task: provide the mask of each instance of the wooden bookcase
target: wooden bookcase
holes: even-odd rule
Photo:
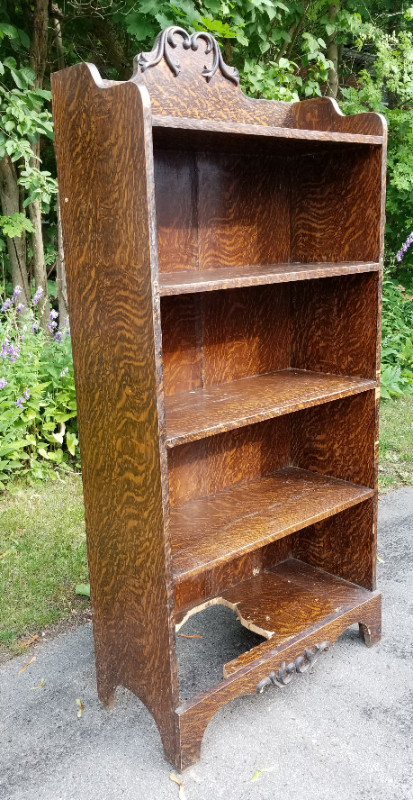
[[[216,710],[235,696],[262,691],[267,684],[284,685],[306,668],[349,626],[357,622],[368,646],[380,637],[380,595],[375,591],[379,348],[386,135],[384,120],[375,113],[344,117],[333,100],[322,98],[293,104],[246,98],[239,89],[237,72],[223,63],[218,45],[210,35],[171,28],[160,34],[151,53],[139,56],[130,82],[103,81],[94,66],[81,64],[53,75],[56,142],[79,418],[99,697],[109,706],[117,685],[126,686],[144,702],[156,720],[168,758],[181,770],[198,759],[204,730]],[[223,666],[224,680],[187,702],[179,700],[175,632],[188,616],[215,602],[233,608],[244,625],[262,636],[262,643]]]

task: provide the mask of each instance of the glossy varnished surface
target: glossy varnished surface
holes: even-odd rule
[[[312,141],[323,141],[330,143],[354,144],[359,143],[380,145],[384,141],[382,136],[354,133],[330,131],[327,136],[324,131],[295,128],[267,126],[241,123],[229,121],[225,122],[201,119],[187,118],[176,116],[161,116],[153,115],[152,120],[152,126],[170,129],[183,129],[216,132],[247,136],[251,140],[253,136],[262,137],[281,138]]]
[[[276,566],[272,571],[267,572],[238,585],[223,593],[223,599],[236,607],[236,611],[244,625],[250,629],[261,633],[269,640],[246,653],[242,654],[235,660],[225,665],[225,675],[229,675],[255,660],[269,648],[285,648],[294,639],[321,622],[325,624],[333,619],[342,615],[371,597],[370,592],[296,559],[290,559]]]
[[[159,291],[161,296],[167,296],[209,291],[232,288],[314,279],[368,272],[378,272],[379,264],[375,262],[349,262],[317,263],[309,264],[296,262],[282,264],[238,266],[204,270],[179,270],[173,273],[159,273]]]
[[[252,279],[239,268],[250,267],[254,278],[255,269],[278,264],[316,264],[328,274],[329,265],[336,262],[379,263],[381,203],[375,187],[380,183],[381,149],[357,147],[349,151],[339,147],[337,152],[293,152],[287,155],[278,152],[238,153],[236,147],[208,149],[194,144],[190,151],[187,145],[174,149],[154,144],[155,182],[160,274],[185,271],[197,272],[218,271],[217,280],[223,280],[219,270],[229,267],[228,281],[245,278],[249,286]],[[164,279],[160,276],[160,288]]]
[[[176,579],[180,580],[204,571],[217,564],[229,561],[279,538],[284,537],[298,530],[369,498],[373,493],[371,489],[292,467],[286,467],[269,476],[257,479],[245,484],[238,484],[213,496],[189,502],[172,510],[171,525],[173,568]]]
[[[171,396],[166,398],[166,416],[167,446],[171,447],[253,423],[313,406],[374,388],[375,383],[370,380],[290,369],[272,373],[244,378],[239,380]]]
[[[107,89],[99,88],[86,65],[79,65],[53,76],[53,95],[57,154],[79,424],[95,646],[99,697],[108,705],[113,701],[116,685],[123,685],[134,691],[149,708],[160,728],[166,750],[173,753],[175,731],[172,715],[177,696],[176,664],[170,615],[172,611],[168,544],[164,532],[165,497],[161,487],[164,479],[160,444],[159,399],[162,384],[156,359],[157,318],[152,298],[151,203],[152,160],[147,144],[148,103],[138,87],[130,83]]]
[[[256,690],[258,681],[324,639],[332,642],[347,626],[359,621],[366,643],[377,641],[380,631],[380,597],[364,590],[374,588],[378,402],[371,388],[378,377],[379,305],[383,248],[386,127],[380,115],[365,113],[346,118],[329,97],[293,104],[247,98],[239,89],[234,69],[223,64],[219,47],[209,34],[189,34],[175,29],[162,35],[153,53],[137,58],[133,79],[124,83],[102,80],[93,66],[81,65],[58,74],[53,81],[58,164],[80,430],[99,695],[108,704],[118,683],[132,690],[146,703],[158,725],[167,755],[179,769],[197,760],[203,731],[216,710],[230,699]],[[222,597],[242,610],[243,619],[259,626],[276,623],[266,644],[227,666],[228,678],[191,702],[179,705],[173,626],[200,603]],[[338,578],[320,573],[320,569],[358,584],[351,602]],[[175,428],[166,447],[164,391]],[[300,391],[292,390],[291,367],[296,370]],[[171,532],[178,582],[172,576]],[[281,572],[293,568],[294,588]],[[278,400],[274,401],[274,374],[278,373]]]

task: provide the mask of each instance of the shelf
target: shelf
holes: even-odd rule
[[[159,291],[161,296],[169,296],[243,287],[254,286],[348,275],[357,273],[376,272],[381,268],[378,262],[348,262],[300,263],[296,262],[268,265],[256,265],[229,267],[223,267],[205,270],[187,270],[165,273],[159,273]]]
[[[302,140],[312,142],[379,145],[383,145],[383,137],[378,135],[369,135],[357,133],[348,133],[324,130],[310,130],[249,124],[227,121],[218,121],[161,115],[153,115],[152,120],[152,128],[186,131],[198,131],[202,134],[206,132],[247,136],[249,139],[253,137]]]
[[[256,549],[357,504],[373,496],[373,489],[293,467],[286,467],[268,476],[255,479],[247,483],[237,484],[210,497],[191,501],[171,510],[171,531],[173,570],[177,582]]]
[[[350,377],[303,370],[286,369],[281,371],[248,377],[227,383],[165,397],[167,446],[171,447],[286,414],[311,406],[315,406],[323,403],[369,390],[375,387],[375,381],[356,377]]]
[[[225,665],[224,670],[225,678],[259,659],[270,649],[272,653],[282,652],[294,642],[312,633],[372,599],[376,594],[295,559],[288,559],[274,568],[221,593],[226,605],[234,608],[242,623],[248,628],[265,637],[266,641]]]

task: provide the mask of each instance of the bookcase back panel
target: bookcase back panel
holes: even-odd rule
[[[198,154],[199,204],[199,263],[201,270],[218,266],[235,266],[241,264],[268,264],[288,261],[290,244],[289,215],[289,176],[285,168],[285,160],[274,157],[221,154]]]
[[[159,269],[169,272],[179,270],[198,269],[198,235],[196,154],[188,152],[164,150],[156,152],[154,160],[158,250]]]
[[[267,287],[255,287],[165,298],[161,298],[161,312],[165,393],[169,395],[231,381],[251,375],[261,374],[287,368],[290,364],[290,324],[289,319],[290,289],[288,285]]]
[[[374,464],[374,436],[376,413],[375,391],[371,390],[355,396],[319,406],[302,410],[295,415],[291,436],[291,457],[293,465],[373,488],[375,479]]]
[[[174,448],[168,454],[170,502],[172,506],[179,505],[193,499],[212,495],[229,486],[249,481],[260,476],[267,475],[288,463],[290,459],[290,417],[286,416],[274,420],[270,420],[257,425],[253,425]]]
[[[303,369],[376,379],[376,359],[379,277],[377,273],[366,274],[300,282],[293,287],[291,307],[291,321],[292,338],[291,365],[298,369]]]
[[[168,455],[170,500],[173,507],[194,499],[214,495],[221,490],[239,483],[247,483],[255,478],[267,475],[284,466],[293,466],[374,488],[374,432],[376,408],[374,390],[359,395],[301,411],[173,448]]]
[[[374,556],[376,544],[375,509],[375,500],[368,500],[358,505],[345,510],[331,518],[312,525],[293,535],[292,540],[292,551],[295,557],[324,570],[368,589],[375,589],[376,561]],[[275,555],[274,564],[278,561]]]
[[[175,585],[175,616],[176,624],[180,622],[187,611],[196,606],[217,596],[226,589],[252,577],[282,561],[293,555],[294,535],[274,542],[266,546],[231,560],[225,563],[217,565],[196,576],[187,578],[183,581]]]
[[[161,298],[161,312],[164,382],[166,395],[182,393],[251,376],[289,368],[302,369],[376,379],[377,308],[379,285],[379,275],[367,274],[268,286],[244,288]]]
[[[334,153],[327,150],[307,156],[298,156],[295,165],[295,178],[292,182],[291,217],[291,261],[326,261],[379,260],[380,250],[380,231],[381,197],[377,189],[381,182],[382,155],[380,147],[364,146],[356,149],[343,149]]]
[[[269,156],[250,156],[246,159],[245,154],[192,152],[154,148],[159,271],[166,272],[189,269],[205,269],[243,264],[267,264],[287,262],[289,258],[290,237],[289,222],[289,178],[285,166],[285,159]]]

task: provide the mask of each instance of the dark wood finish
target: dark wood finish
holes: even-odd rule
[[[224,677],[233,674],[246,665],[252,663],[269,649],[283,648],[286,644],[302,636],[303,632],[333,620],[359,605],[371,596],[368,591],[295,559],[289,559],[273,569],[236,586],[222,594],[222,600],[233,608],[244,626],[262,636],[267,640],[224,666]]]
[[[181,129],[195,131],[230,134],[248,137],[249,141],[253,137],[269,137],[273,139],[286,139],[303,140],[311,142],[320,141],[328,143],[375,145],[381,145],[383,141],[383,135],[369,135],[361,133],[331,132],[296,128],[265,126],[258,124],[248,124],[237,122],[210,120],[176,116],[161,116],[153,115],[152,120],[153,127],[172,129]]]
[[[158,725],[167,757],[180,769],[198,759],[203,731],[217,709],[236,696],[256,692],[263,682],[283,686],[353,622],[369,646],[380,637],[380,596],[375,593],[380,305],[383,246],[386,128],[379,114],[342,115],[333,99],[319,98],[294,104],[246,98],[240,90],[237,71],[225,64],[213,36],[171,28],[161,34],[150,53],[137,56],[133,78],[125,82],[103,81],[94,67],[82,64],[52,76],[57,154],[78,405],[99,697],[110,705],[117,685],[128,687],[146,704]],[[247,626],[265,633],[266,641],[226,665],[224,680],[189,702],[179,703],[174,628],[207,604],[219,602],[234,608]]]
[[[285,414],[291,413],[309,406],[313,407],[340,398],[360,393],[375,387],[375,382],[361,378],[352,378],[301,370],[288,369],[278,372],[261,374],[168,397],[165,402],[167,438],[167,446],[171,447],[188,442]]]
[[[56,143],[77,396],[94,632],[99,697],[108,705],[112,703],[116,686],[121,684],[137,694],[152,713],[160,729],[166,752],[172,757],[175,749],[174,709],[178,701],[169,542],[165,533],[164,516],[167,512],[165,461],[162,449],[161,367],[158,356],[159,318],[153,298],[151,264],[156,263],[151,236],[153,200],[153,181],[150,142],[150,106],[146,95],[132,82],[104,90],[87,65],[80,65],[53,75],[53,90]]]
[[[288,263],[282,264],[237,266],[195,271],[194,267],[188,270],[182,269],[184,262],[183,258],[178,264],[177,271],[172,274],[165,272],[159,274],[159,290],[161,296],[167,296],[259,285],[323,278],[369,272],[377,272],[381,266],[376,262],[343,262],[321,263]],[[170,253],[169,262],[171,269],[174,261]],[[162,258],[166,262],[168,258]]]
[[[372,496],[374,491],[362,486],[323,476],[313,472],[292,467],[286,467],[268,476],[235,485],[212,496],[191,501],[173,509],[171,516],[171,533],[173,545],[173,566],[176,580],[181,581],[215,565],[262,546],[335,514]]]

